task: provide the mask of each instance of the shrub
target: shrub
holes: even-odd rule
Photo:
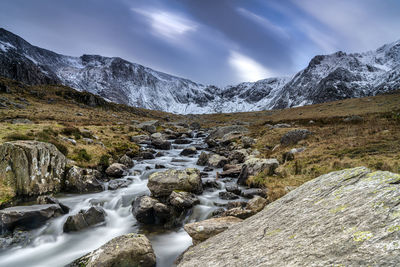
[[[56,146],[59,151],[66,156],[68,155],[68,148],[64,145],[58,142],[52,141],[51,143]]]
[[[81,135],[81,133],[79,129],[75,127],[66,127],[61,130],[61,133],[67,136],[77,135]]]
[[[13,134],[10,134],[4,137],[5,140],[8,141],[27,140],[33,140],[34,138],[30,136],[23,134],[15,133],[11,133]]]
[[[89,162],[92,158],[90,154],[89,155],[87,151],[85,150],[87,149],[80,149],[77,153],[77,154],[74,158],[75,160],[80,161],[84,161]]]
[[[110,156],[107,154],[105,154],[100,157],[98,165],[102,167],[104,169],[108,168],[109,166],[109,162]]]

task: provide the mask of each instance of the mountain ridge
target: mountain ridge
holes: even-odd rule
[[[101,96],[107,100],[128,105],[183,114],[252,111],[292,107],[356,97],[374,95],[400,88],[400,41],[384,45],[374,51],[348,54],[340,51],[329,55],[320,55],[313,57],[307,67],[291,77],[275,77],[252,82],[246,82],[221,88],[211,85],[205,85],[165,73],[116,57],[105,57],[98,55],[83,55],[79,57],[66,56],[32,45],[22,38],[0,27],[0,75],[30,84],[63,84],[81,91],[87,91]]]

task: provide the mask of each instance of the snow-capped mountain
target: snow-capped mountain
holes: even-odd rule
[[[237,85],[220,88],[210,85],[203,85],[192,81],[156,71],[138,64],[129,62],[123,59],[115,57],[111,58],[97,55],[84,55],[80,57],[67,56],[34,46],[13,33],[0,28],[0,75],[30,84],[64,84],[81,91],[88,91],[99,95],[110,101],[141,107],[177,113],[205,113],[251,111],[298,106],[355,97],[367,96],[400,88],[400,41],[385,45],[375,51],[363,53],[348,54],[339,52],[330,55],[314,57],[306,68],[292,77],[271,78],[253,82],[245,82]]]

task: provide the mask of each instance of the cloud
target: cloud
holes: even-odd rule
[[[162,38],[166,37],[170,40],[174,40],[174,41],[178,39],[188,32],[192,32],[196,31],[197,27],[196,23],[195,23],[190,20],[176,14],[162,10],[152,10],[134,9],[131,10],[135,12],[142,15],[148,19],[151,25],[153,30],[153,34]]]
[[[235,51],[231,51],[228,62],[235,70],[238,75],[242,81],[252,81],[250,82],[256,81],[267,78],[272,76],[272,73],[266,68],[251,58],[248,57]]]

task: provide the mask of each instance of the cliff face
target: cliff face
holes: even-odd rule
[[[326,174],[304,184],[280,199],[266,206],[260,213],[189,249],[182,258],[178,266],[206,266],[392,266],[397,266],[400,261],[400,246],[398,241],[400,237],[400,208],[399,204],[400,194],[400,175],[388,172],[373,172],[366,168],[360,167]]]

